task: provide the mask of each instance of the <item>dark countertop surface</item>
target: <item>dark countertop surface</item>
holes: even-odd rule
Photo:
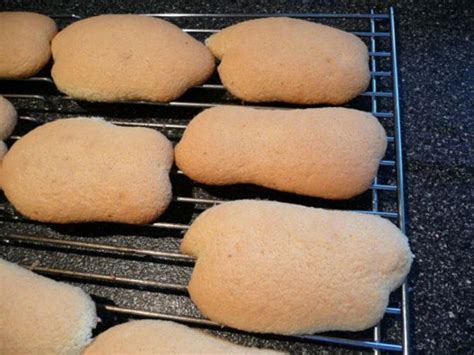
[[[474,342],[472,325],[473,321],[468,300],[472,300],[473,264],[472,256],[473,230],[472,205],[473,185],[473,120],[472,97],[474,85],[472,32],[474,3],[470,1],[400,1],[395,4],[398,34],[399,71],[401,82],[401,104],[404,131],[408,233],[416,259],[410,277],[413,339],[413,350],[430,353],[471,352]],[[236,12],[262,13],[277,12],[368,12],[370,8],[387,9],[388,4],[372,1],[242,1],[196,2],[176,1],[171,2],[149,1],[132,2],[122,1],[55,2],[2,0],[0,10],[29,10],[52,14],[75,13],[83,16],[111,12]]]

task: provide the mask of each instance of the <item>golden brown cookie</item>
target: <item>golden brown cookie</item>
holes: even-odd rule
[[[76,22],[67,27],[56,36],[52,44],[54,63],[52,70],[52,76],[59,90],[75,98],[90,101],[104,101],[109,102],[129,100],[142,100],[166,102],[176,99],[191,87],[202,83],[213,73],[215,63],[212,55],[205,46],[174,25],[164,20],[138,15],[101,15]]]
[[[83,355],[149,354],[200,354],[204,355],[217,354],[238,354],[242,355],[246,354],[250,355],[281,354],[280,352],[240,346],[188,327],[184,325],[168,321],[150,320],[142,320],[128,322],[111,328],[99,335],[85,351]]]
[[[189,124],[175,150],[176,165],[189,177],[199,182],[212,185],[224,185],[242,183],[250,183],[288,192],[331,199],[343,199],[350,198],[363,192],[369,188],[386,149],[386,137],[384,129],[375,117],[368,113],[356,110],[343,108],[327,108],[296,110],[281,110],[257,109],[235,106],[221,106],[206,110],[197,115]]]
[[[40,14],[28,12],[0,12],[0,79],[13,79],[26,78],[34,75],[48,62],[51,55],[50,43],[57,31],[56,23],[50,18]]]
[[[0,96],[0,140],[4,140],[10,136],[14,129],[16,125],[17,121],[17,113],[13,105],[6,99],[2,96]]]
[[[401,284],[409,271],[412,258],[407,238],[390,222],[377,216],[343,211],[333,211],[269,201],[240,200],[226,203],[208,209],[195,220],[186,234],[181,245],[181,252],[198,258],[188,288],[193,301],[205,316],[218,323],[246,331],[283,334],[308,334],[332,330],[359,331],[373,326],[380,321],[388,304],[389,294]]]
[[[251,102],[265,102],[278,101],[299,104],[342,104],[362,93],[369,85],[370,78],[368,48],[357,36],[341,30],[305,20],[280,17],[245,21],[226,28],[207,39],[207,45],[214,55],[221,60],[218,71],[223,84],[232,94],[243,100]]]
[[[41,276],[10,262],[0,259],[0,278],[1,282],[0,293],[0,354],[5,355],[32,354],[45,355],[80,354],[83,349],[91,340],[92,330],[96,326],[97,318],[95,305],[90,296],[79,288]]]
[[[75,118],[58,120],[41,126],[28,133],[13,145],[4,158],[2,165],[2,187],[7,198],[20,213],[34,220],[57,223],[88,222],[100,221],[139,224],[151,222],[164,212],[171,199],[171,188],[169,173],[173,160],[172,144],[159,132],[146,128],[119,127],[99,119]]]

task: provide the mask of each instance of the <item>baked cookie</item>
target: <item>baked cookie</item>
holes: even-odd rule
[[[281,354],[280,352],[240,346],[178,323],[156,320],[141,320],[139,321],[133,321],[115,326],[100,334],[85,351],[83,355],[149,354],[200,354],[204,355],[213,354],[231,354],[250,355]]]
[[[378,216],[344,211],[332,211],[276,202],[241,200],[221,204],[205,211],[196,219],[186,233],[181,245],[181,252],[198,258],[188,288],[192,300],[206,317],[221,324],[246,331],[282,334],[309,334],[331,330],[358,331],[372,327],[380,321],[388,304],[389,294],[401,284],[410,270],[412,256],[407,239],[393,223]]]
[[[50,18],[40,14],[28,12],[0,12],[0,79],[16,79],[27,78],[34,75],[41,70],[48,61],[51,55],[50,42],[57,32],[57,28],[55,22]]]
[[[76,22],[67,27],[56,36],[52,44],[54,63],[52,70],[52,76],[59,90],[74,98],[83,100],[112,102],[131,100],[141,100],[167,102],[177,98],[190,88],[207,80],[214,70],[215,63],[212,55],[204,45],[169,22],[156,18],[137,15],[101,15]]]
[[[12,133],[16,125],[17,121],[17,113],[14,107],[8,100],[1,96],[0,97],[0,140],[4,140],[8,138]]]
[[[364,91],[369,85],[370,77],[368,49],[362,41],[354,35],[338,29],[309,21],[291,18],[280,17],[250,20],[228,27],[208,38],[207,45],[214,55],[221,60],[218,70],[223,85],[235,96],[248,102],[265,102],[278,101],[297,104],[341,104],[347,102]]]
[[[134,224],[150,223],[165,211],[171,199],[171,186],[169,178],[169,171],[173,162],[173,151],[171,143],[160,133],[152,129],[142,128],[119,127],[99,119],[75,118],[57,120],[43,125],[31,131],[13,145],[4,158],[2,165],[2,187],[7,198],[19,212],[33,220],[58,223],[97,222],[118,222]]]
[[[90,296],[79,288],[41,276],[10,262],[0,259],[0,278],[1,282],[0,293],[0,354],[5,355],[32,354],[47,355],[80,354],[86,345],[91,341],[92,331],[95,327],[97,322],[96,307]]]
[[[242,183],[250,183],[282,191],[330,199],[345,199],[353,197],[367,190],[377,172],[380,161],[384,154],[387,146],[385,130],[375,117],[368,113],[352,109],[340,108],[326,108],[295,110],[285,110],[257,109],[235,106],[221,106],[205,110],[192,119],[175,149],[176,164],[188,177],[201,183],[213,185],[224,185]]]

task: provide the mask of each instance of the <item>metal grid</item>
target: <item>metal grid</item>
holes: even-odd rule
[[[355,20],[362,27],[352,32],[365,40],[370,50],[370,65],[372,76],[370,90],[362,94],[350,107],[364,108],[371,111],[385,127],[388,133],[388,146],[387,155],[381,163],[379,174],[375,179],[368,194],[369,204],[364,204],[361,198],[346,205],[333,204],[328,207],[355,210],[366,213],[376,214],[393,220],[405,232],[403,172],[401,130],[398,83],[394,10],[390,8],[388,13],[376,13],[372,10],[367,14],[158,14],[145,14],[174,21],[199,19],[205,23],[224,21],[225,25],[251,18],[271,16],[291,16],[322,22],[326,20]],[[108,116],[108,111],[102,106],[93,108],[94,114],[84,109],[73,100],[56,91],[48,69],[45,73],[30,79],[11,81],[0,87],[0,91],[20,108],[20,126],[26,126],[23,133],[46,120],[62,117],[82,115],[100,115],[119,125],[148,127],[160,130],[172,139],[178,140],[188,120],[180,121],[153,117],[140,120],[135,113],[127,119],[115,119]],[[90,252],[99,257],[110,255],[117,257],[146,257],[158,261],[177,262],[192,266],[194,259],[174,251],[160,251],[160,248],[139,248],[113,243],[108,244],[40,235],[27,235],[13,232],[0,236],[0,241],[10,248],[38,248],[42,249],[59,248],[71,253],[78,251]],[[374,326],[371,338],[365,334],[360,338],[351,333],[286,337],[291,341],[325,343],[358,348],[372,349],[376,354],[385,351],[409,353],[408,293],[406,282],[397,293],[399,297],[386,310],[386,316],[400,324],[395,340],[384,339],[382,325]],[[134,286],[187,294],[186,284],[154,281],[101,273],[74,271],[63,268],[41,266],[29,265],[35,272],[79,282],[105,282],[115,287]],[[119,110],[125,106],[130,106],[136,109],[151,108],[156,111],[163,109],[169,112],[184,109],[198,110],[216,105],[242,104],[228,97],[219,81],[211,81],[190,91],[196,91],[198,99],[187,100],[186,95],[180,100],[168,103],[130,102],[105,105]],[[103,305],[102,309],[109,313],[172,320],[212,328],[221,326],[204,318],[109,305]],[[187,204],[200,211],[226,200],[218,197],[199,194],[183,195],[178,192],[173,199],[172,205]],[[35,224],[35,222],[25,220],[13,211],[4,198],[0,207],[0,223]],[[179,220],[160,220],[148,226],[165,232],[175,230],[180,234],[187,229],[192,218],[184,223]],[[185,31],[197,37],[219,31],[217,26],[212,28],[185,28]],[[51,16],[64,25],[81,18],[76,15]],[[318,199],[301,198],[303,204],[319,207],[326,207],[325,202]],[[172,178],[185,178],[179,170],[173,170]],[[21,137],[21,132],[10,138],[10,144]],[[274,193],[271,198],[284,200],[288,198]],[[254,198],[267,198],[266,194],[260,195],[258,188]],[[27,109],[21,110],[23,102],[27,104]],[[295,106],[277,105],[282,108]],[[290,202],[299,202],[294,197]],[[207,96],[211,96],[213,100],[209,101]],[[268,107],[276,106],[258,105]]]

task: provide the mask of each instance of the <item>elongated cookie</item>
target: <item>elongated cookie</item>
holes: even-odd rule
[[[173,160],[172,144],[159,132],[146,128],[119,127],[99,119],[75,118],[58,120],[41,126],[30,132],[14,144],[5,156],[2,165],[2,187],[7,198],[20,213],[34,220],[45,222],[63,223],[100,221],[139,224],[152,222],[166,209],[171,199],[171,188],[169,173]]]
[[[380,160],[384,155],[387,143],[384,129],[375,117],[368,113],[356,110],[343,108],[328,108],[297,110],[280,110],[256,109],[234,106],[222,106],[206,110],[196,116],[189,124],[175,150],[176,165],[188,176],[198,182],[214,185],[224,185],[240,183],[250,183],[288,192],[331,199],[346,199],[362,193],[369,188],[378,168]]]
[[[268,18],[245,21],[226,28],[207,39],[207,45],[215,56],[221,60],[218,71],[223,84],[230,92],[240,99],[251,102],[260,102],[279,101],[300,104],[316,104],[320,103],[337,104],[345,103],[358,95],[366,89],[370,80],[370,73],[368,63],[368,50],[365,44],[355,35],[335,28],[312,22],[298,19],[280,17],[282,18]]]
[[[143,100],[168,102],[180,96],[191,87],[203,83],[214,71],[214,58],[204,45],[169,22],[151,17],[135,15],[101,15],[76,22],[67,27],[56,36],[52,44],[54,63],[52,70],[52,76],[59,90],[77,99],[109,102],[129,100]]]
[[[57,28],[55,22],[50,18],[40,14],[28,12],[0,12],[0,79],[13,79],[26,78],[34,75],[49,61],[51,54],[50,42],[57,32]]]
[[[412,259],[407,239],[392,223],[377,216],[348,212],[324,210],[277,202],[241,200],[225,203],[208,209],[195,220],[182,241],[180,252],[197,257],[189,287],[189,292],[193,301],[205,316],[221,324],[247,331],[284,334],[307,334],[332,330],[360,331],[380,322],[388,303],[389,294],[401,284],[409,271]]]
[[[5,355],[32,354],[39,355],[80,355],[83,349],[91,340],[92,330],[96,326],[97,318],[95,304],[89,296],[79,288],[38,275],[15,264],[0,259],[0,354]]]
[[[207,334],[201,331],[190,328],[184,325],[172,322],[155,320],[143,320],[129,322],[113,327],[98,336],[89,347],[85,350],[84,355],[150,354],[200,354],[204,355],[213,354],[245,354],[249,355],[282,354],[275,351],[252,348],[237,345]]]

